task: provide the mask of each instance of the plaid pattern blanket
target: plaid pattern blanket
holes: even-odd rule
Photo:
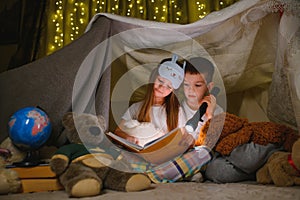
[[[167,162],[157,165],[152,164],[144,160],[144,159],[137,155],[130,153],[123,152],[122,157],[129,163],[131,167],[135,172],[144,173],[155,183],[162,183],[175,182],[186,178],[195,174],[196,173],[211,160],[212,156],[210,150],[204,146],[198,146],[185,153]]]
[[[149,162],[148,162],[142,158],[142,157],[135,153],[124,151],[122,151],[121,154],[121,160],[123,160],[130,165],[131,170],[138,173],[143,173],[154,166],[154,165]]]
[[[151,180],[155,183],[169,183],[178,181],[193,175],[199,171],[200,171],[201,167],[205,165],[211,160],[212,156],[209,150],[206,148],[202,146],[198,146],[184,154],[175,158],[174,159],[159,165],[153,167],[145,172]]]

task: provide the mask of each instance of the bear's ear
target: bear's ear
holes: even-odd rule
[[[106,129],[106,125],[107,127],[106,122],[105,118],[101,115],[97,115],[98,120],[101,127],[105,132]]]
[[[75,127],[74,121],[75,113],[71,112],[68,112],[63,116],[62,123],[65,128],[71,129]]]

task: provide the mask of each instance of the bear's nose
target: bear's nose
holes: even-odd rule
[[[101,132],[100,128],[96,126],[91,126],[93,127],[89,127],[89,131],[92,135],[96,136],[100,134]]]

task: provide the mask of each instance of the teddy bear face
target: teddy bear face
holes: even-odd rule
[[[102,116],[98,116],[86,113],[78,114],[71,112],[64,114],[63,120],[62,122],[67,131],[66,135],[70,142],[73,143],[83,143],[87,145],[93,146],[97,146],[103,141],[105,128],[105,120]]]

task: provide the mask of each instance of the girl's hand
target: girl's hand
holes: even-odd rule
[[[136,144],[140,144],[139,143],[138,139],[132,136],[127,135],[126,134],[125,139],[132,143]]]
[[[117,127],[114,133],[119,136],[129,141],[130,142],[135,143],[133,144],[138,144],[138,139],[133,136],[128,135],[127,133],[123,131],[120,127]]]

